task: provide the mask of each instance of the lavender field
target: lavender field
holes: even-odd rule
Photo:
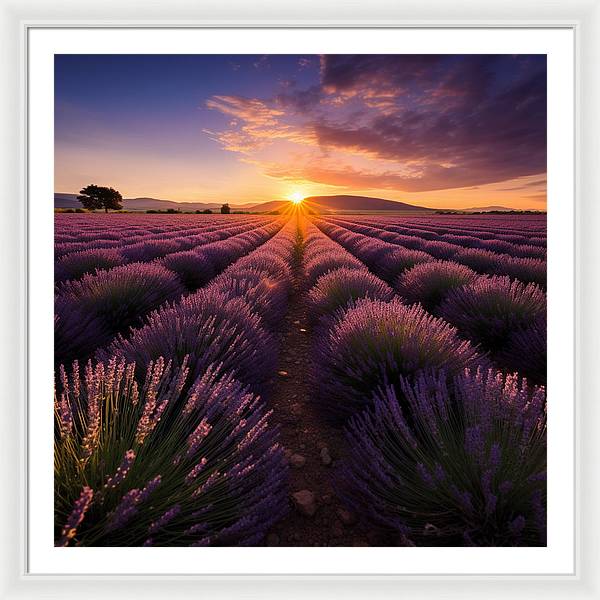
[[[545,546],[546,538],[546,215],[312,215],[297,206],[281,215],[55,214],[55,546]]]

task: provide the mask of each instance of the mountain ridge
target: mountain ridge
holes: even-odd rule
[[[496,211],[510,211],[515,209],[493,205],[460,209],[440,209],[424,207],[393,200],[366,196],[348,195],[329,195],[327,196],[308,196],[303,201],[303,205],[313,212],[320,213],[384,212],[423,213],[433,213],[437,211],[481,212]],[[223,203],[193,201],[189,202],[183,202],[147,197],[137,197],[123,199],[123,209],[132,211],[163,210],[170,209],[184,211],[209,210],[218,211]],[[262,203],[249,203],[237,204],[229,203],[231,210],[236,211],[269,212],[279,210],[290,205],[290,200],[273,200]],[[81,208],[81,204],[77,199],[77,194],[65,193],[54,193],[54,208],[70,209]]]

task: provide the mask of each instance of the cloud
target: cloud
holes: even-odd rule
[[[258,154],[281,139],[292,145],[289,152],[308,146],[313,150],[290,168],[284,155],[277,166],[263,156],[253,156],[268,176],[291,177],[344,187],[367,187],[412,192],[483,185],[544,173],[546,169],[546,64],[544,55],[327,55],[320,58],[319,82],[301,90],[293,86],[269,99],[215,96],[206,103],[209,107],[235,119],[229,127],[212,135],[225,149],[248,155]]]
[[[504,188],[499,188],[498,191],[513,191],[526,190],[532,187],[545,187],[547,182],[546,183],[546,179],[540,179],[521,184],[516,186]]]

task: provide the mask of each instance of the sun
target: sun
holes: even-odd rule
[[[304,196],[299,192],[295,191],[297,192],[290,193],[288,197],[292,203],[296,204],[296,205],[300,204],[304,200]]]

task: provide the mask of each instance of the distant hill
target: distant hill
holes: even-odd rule
[[[433,210],[400,202],[377,198],[347,195],[334,195],[330,196],[314,196],[305,198],[304,204],[314,212],[321,213],[353,212],[368,211],[425,212],[433,212]],[[185,211],[206,210],[204,209],[218,210],[223,203],[179,202],[148,197],[140,198],[127,198],[123,200],[123,209],[132,211],[161,210],[173,209]],[[289,206],[290,202],[286,200],[276,200],[263,203],[230,204],[231,210],[240,210],[262,212],[269,212],[279,210]],[[77,199],[77,194],[58,193],[54,195],[55,208],[80,208],[81,204]]]
[[[402,202],[372,197],[349,195],[332,195],[328,196],[311,196],[304,199],[303,203],[307,208],[316,213],[349,213],[372,212],[398,212],[415,214],[434,213],[437,209],[427,208]],[[211,210],[219,210],[223,203],[205,202],[179,202],[148,197],[139,197],[123,199],[123,206],[125,210],[136,211],[173,209],[182,211]],[[249,203],[237,204],[229,203],[232,210],[240,211],[269,212],[280,210],[290,206],[290,202],[286,200],[274,200],[263,203]],[[77,199],[77,194],[61,193],[54,193],[54,208],[81,208],[81,204]],[[506,207],[490,205],[486,206],[461,209],[443,209],[458,212],[487,212],[492,211],[501,212],[514,210]]]
[[[207,210],[219,210],[223,203],[180,202],[152,198],[148,197],[142,197],[140,198],[127,198],[123,200],[123,208],[126,210],[136,211],[155,210],[165,210],[172,209],[184,211]],[[77,199],[77,194],[54,193],[54,204],[55,208],[82,208],[81,204]],[[238,205],[230,204],[231,210],[249,210],[253,204],[247,205]]]
[[[330,196],[312,196],[304,199],[304,203],[308,206],[320,212],[361,211],[387,211],[419,213],[426,213],[433,212],[435,210],[402,202],[372,197],[349,195],[332,195]]]

